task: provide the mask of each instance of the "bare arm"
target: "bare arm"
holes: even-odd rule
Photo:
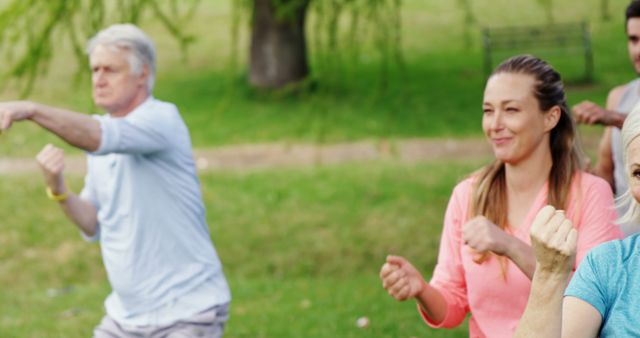
[[[562,330],[562,310],[563,294],[568,282],[569,276],[549,274],[537,269],[535,272],[527,305],[513,338],[537,337],[560,338]]]
[[[627,86],[622,85],[614,88],[608,93],[606,105],[604,108],[590,101],[583,101],[576,105],[572,108],[575,118],[578,123],[591,124],[597,124],[621,128],[627,115],[616,110]]]
[[[78,227],[82,231],[88,236],[91,237],[95,235],[97,230],[97,213],[95,208],[90,202],[86,201],[69,191],[64,181],[63,173],[64,167],[64,151],[49,144],[38,154],[37,160],[42,170],[45,180],[47,186],[54,195],[62,196],[66,194],[67,198],[59,202],[59,204],[69,219],[73,221]]]
[[[573,297],[563,297],[564,290],[568,284],[568,277],[551,274],[538,269],[534,277],[528,303],[515,334],[513,338],[543,337],[556,338],[598,338],[599,329],[602,322],[602,318],[597,310],[583,300]]]
[[[100,147],[101,133],[99,122],[87,115],[63,109],[51,107],[32,102],[24,101],[0,103],[0,131],[4,131],[11,127],[12,123],[17,121],[30,120],[53,133],[72,145],[81,149],[89,151],[95,151]]]
[[[578,234],[569,220],[565,218],[564,213],[558,212],[551,206],[546,206],[537,214],[531,229],[531,238],[536,258],[538,262],[532,282],[532,288],[526,308],[514,335],[515,338],[538,337],[561,338],[559,337],[595,338],[600,325],[599,321],[595,320],[586,303],[570,297],[563,301],[563,295],[569,279],[575,259]]]
[[[562,337],[570,338],[574,337],[579,338],[593,338],[597,337],[602,323],[602,318],[599,312],[590,304],[576,297],[568,296],[564,298],[563,304],[562,319],[563,317]]]
[[[384,287],[391,296],[400,301],[402,301],[413,298],[418,302],[423,311],[432,322],[437,324],[444,321],[447,311],[447,304],[443,295],[436,289],[427,283],[416,269],[406,259],[396,256],[388,256],[386,262],[381,268],[380,275]]]
[[[531,279],[534,273],[536,263],[532,248],[528,244],[509,234],[504,231],[483,216],[477,216],[466,223],[463,227],[463,239],[466,245],[475,251],[479,257],[486,252],[492,252],[499,255],[508,257],[527,277]]]
[[[614,173],[614,167],[612,150],[611,145],[611,139],[612,127],[607,127],[604,132],[600,141],[597,156],[597,161],[593,171],[594,174],[602,178],[608,182],[614,192],[615,192],[615,185],[613,171]]]
[[[535,271],[536,265],[535,257],[532,249],[529,245],[517,238],[509,235],[510,239],[507,245],[507,250],[505,254],[510,260],[514,262],[523,273],[530,279],[532,279]]]
[[[616,127],[621,128],[627,115],[619,114],[619,118],[617,123],[611,124],[605,130],[599,145],[597,156],[597,161],[593,172],[607,181],[615,193],[614,170],[613,156],[612,152],[611,139],[612,128]],[[626,86],[618,86],[611,90],[608,95],[606,105],[606,109],[613,112],[619,105],[621,99],[626,89]]]
[[[97,229],[97,213],[93,205],[79,197],[76,194],[69,192],[69,196],[66,201],[59,203],[66,215],[83,233],[89,237],[93,237],[96,233]]]
[[[626,116],[620,112],[610,109],[605,109],[590,101],[584,101],[573,107],[574,114],[578,123],[589,124],[598,124],[606,126],[611,126],[621,128],[624,122]]]
[[[537,213],[531,228],[531,239],[535,252],[536,258],[538,262],[532,282],[530,296],[524,313],[513,337],[521,338],[526,337],[537,337],[560,338],[562,327],[562,308],[563,294],[568,282],[575,259],[577,236],[577,232],[570,221],[564,217],[564,213],[558,212],[551,206],[546,206]]]

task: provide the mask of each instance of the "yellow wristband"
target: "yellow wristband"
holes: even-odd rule
[[[65,186],[65,191],[63,194],[57,195],[59,194],[54,194],[50,187],[48,187],[47,186],[46,191],[48,198],[54,201],[59,202],[63,202],[67,200],[69,196],[69,193],[67,188]]]

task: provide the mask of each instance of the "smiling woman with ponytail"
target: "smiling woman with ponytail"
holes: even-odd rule
[[[581,157],[576,142],[576,130],[568,108],[560,75],[544,61],[530,55],[521,55],[507,60],[498,66],[487,81],[482,108],[482,128],[493,149],[495,160],[458,184],[453,191],[445,216],[438,260],[432,279],[427,283],[418,271],[403,257],[389,255],[380,272],[383,286],[391,296],[399,300],[416,299],[420,313],[427,324],[435,328],[450,328],[459,325],[470,311],[469,337],[512,337],[526,304],[536,263],[529,237],[529,231],[536,213],[546,205],[551,205],[572,221],[579,234],[577,256],[578,264],[589,249],[602,242],[621,237],[621,233],[614,223],[616,217],[611,189],[605,181],[581,170]]]

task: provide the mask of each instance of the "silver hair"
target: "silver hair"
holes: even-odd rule
[[[618,223],[622,224],[627,223],[640,223],[640,203],[636,200],[631,192],[630,179],[632,175],[630,168],[628,149],[630,143],[640,135],[640,104],[638,104],[626,118],[621,133],[622,137],[623,153],[624,167],[627,181],[629,186],[622,196],[619,197],[616,201],[617,205],[622,209],[627,211],[619,218]]]
[[[149,69],[149,74],[146,85],[150,94],[153,90],[155,81],[156,63],[156,54],[153,42],[144,31],[132,24],[115,24],[99,32],[92,38],[88,42],[86,51],[89,56],[98,45],[102,45],[106,47],[116,48],[129,51],[128,58],[132,73],[137,75],[141,73],[145,64]]]

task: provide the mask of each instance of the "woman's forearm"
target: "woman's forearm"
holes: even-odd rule
[[[535,271],[536,265],[535,255],[532,247],[524,242],[513,236],[509,236],[509,240],[507,244],[507,249],[505,255],[530,279],[532,279]]]
[[[416,298],[417,301],[424,313],[435,325],[443,322],[447,314],[448,305],[443,295],[435,288],[425,281],[423,288]]]

